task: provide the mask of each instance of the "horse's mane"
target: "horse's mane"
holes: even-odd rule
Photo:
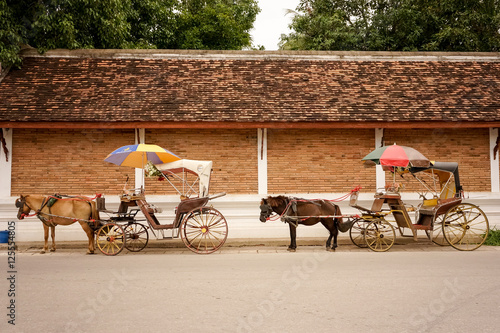
[[[279,196],[269,196],[266,200],[268,204],[272,207],[276,207],[282,204],[286,205],[288,201],[288,197],[281,195]]]

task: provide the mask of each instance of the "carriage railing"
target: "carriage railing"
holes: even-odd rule
[[[192,195],[196,194],[197,192],[196,187],[201,177],[197,176],[192,182],[188,182],[188,173],[184,171],[180,175],[176,173],[167,171],[162,171],[162,175],[164,179],[168,181],[168,182],[175,190],[181,196],[189,198]],[[178,181],[180,184],[175,185],[173,180]]]
[[[425,173],[418,173],[413,175],[418,182],[424,187],[426,191],[433,194],[434,199],[442,198],[444,199],[449,198],[454,196],[456,190],[453,185],[455,184],[452,181],[453,176],[454,175],[450,174],[445,183],[440,182],[439,178],[434,172],[432,169],[429,177],[432,181],[432,185],[428,184],[424,177]],[[423,195],[423,199],[426,200],[425,195]],[[448,194],[451,192],[451,195]]]

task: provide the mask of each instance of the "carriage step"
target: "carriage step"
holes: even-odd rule
[[[413,224],[413,229],[420,230],[432,230],[431,226],[429,225]]]

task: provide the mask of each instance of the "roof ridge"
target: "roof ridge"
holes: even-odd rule
[[[281,50],[275,51],[240,50],[187,50],[165,49],[77,49],[73,50],[65,49],[54,49],[41,54],[35,49],[23,49],[20,54],[23,57],[88,58],[121,59],[183,59],[246,60],[299,60],[322,61],[421,61],[484,62],[500,62],[500,52],[410,52],[388,51],[285,51]]]

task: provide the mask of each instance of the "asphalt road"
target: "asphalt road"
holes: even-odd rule
[[[206,256],[166,249],[121,254],[117,256],[87,255],[81,250],[59,250],[55,253],[41,255],[36,252],[20,251],[16,253],[15,274],[9,273],[7,250],[0,253],[0,264],[3,276],[0,281],[1,310],[0,332],[202,332],[472,332],[497,332],[500,325],[500,248],[484,246],[472,253],[434,246],[396,247],[385,253],[376,253],[346,245],[334,253],[324,251],[322,246],[303,246],[295,253],[286,253],[285,248],[260,247],[234,248]],[[15,326],[8,323],[11,302],[15,304]],[[12,287],[16,296],[7,296]]]

